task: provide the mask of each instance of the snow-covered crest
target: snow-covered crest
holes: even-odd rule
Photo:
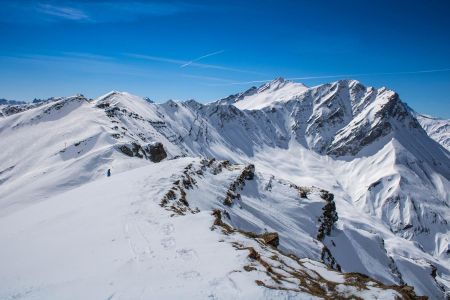
[[[262,85],[259,88],[253,87],[246,91],[245,92],[230,96],[219,101],[219,103],[226,104],[232,104],[241,109],[260,109],[271,105],[276,102],[290,100],[296,97],[308,89],[304,84],[297,83],[280,77],[272,81]]]

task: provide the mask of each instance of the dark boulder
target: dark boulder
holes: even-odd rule
[[[156,143],[150,144],[147,147],[147,149],[150,155],[149,157],[152,162],[159,162],[166,158],[167,156],[167,154],[164,148],[162,143],[158,142],[154,142]]]

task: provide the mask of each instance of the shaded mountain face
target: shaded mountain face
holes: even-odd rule
[[[394,91],[367,87],[354,80],[340,81],[311,88],[279,78],[269,83],[209,104],[203,104],[193,101],[156,104],[126,93],[112,92],[91,101],[81,96],[65,98],[29,105],[6,106],[2,108],[3,117],[0,121],[0,144],[5,150],[0,156],[0,214],[6,216],[21,210],[29,205],[101,177],[110,168],[114,175],[140,166],[153,165],[152,150],[160,161],[199,156],[255,166],[256,181],[241,186],[237,181],[231,190],[231,183],[213,177],[201,184],[202,178],[191,176],[198,184],[198,192],[185,192],[184,197],[169,195],[170,200],[180,200],[180,211],[192,209],[209,210],[219,208],[231,217],[223,221],[239,230],[258,232],[278,232],[280,248],[289,253],[323,262],[344,272],[360,272],[388,284],[407,284],[414,287],[417,294],[441,299],[450,287],[449,229],[450,203],[450,153],[427,134],[433,128],[412,112]],[[301,192],[285,186],[302,187],[316,195],[295,209],[290,206]],[[319,197],[321,189],[333,195],[332,203]],[[205,203],[202,196],[205,191],[216,195]],[[222,184],[224,191],[214,190]],[[190,199],[188,207],[182,199]]]

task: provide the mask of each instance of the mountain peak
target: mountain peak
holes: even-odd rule
[[[290,81],[282,77],[278,77],[268,83],[269,85],[273,85],[280,84]]]
[[[337,81],[334,83],[350,86],[354,86],[360,84],[361,84],[358,80],[352,79],[342,79]]]
[[[260,86],[259,89],[262,90],[269,88],[274,89],[279,89],[289,85],[301,86],[302,87],[307,88],[307,86],[302,83],[297,83],[291,80],[288,80],[282,77],[277,77],[277,78]]]
[[[262,85],[258,88],[252,88],[244,93],[239,95],[236,99],[234,105],[240,109],[250,109],[248,110],[260,109],[264,107],[269,106],[276,102],[288,101],[303,93],[309,89],[303,83],[298,83],[279,77]]]
[[[266,89],[279,89],[290,83],[294,83],[291,81],[286,80],[282,77],[278,77],[271,81],[264,84],[260,86],[258,90],[260,91],[264,91]]]

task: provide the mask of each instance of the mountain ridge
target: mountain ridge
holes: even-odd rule
[[[61,99],[25,108],[0,119],[2,146],[10,151],[2,154],[0,169],[0,191],[5,195],[0,204],[0,213],[8,215],[37,200],[29,198],[31,194],[43,195],[34,198],[45,201],[42,196],[55,194],[103,176],[103,170],[110,168],[116,173],[153,163],[146,160],[145,147],[155,141],[163,145],[169,160],[182,156],[194,157],[198,156],[229,160],[234,163],[255,164],[256,170],[300,186],[317,186],[333,193],[339,218],[330,235],[316,242],[326,247],[345,272],[356,271],[392,284],[407,283],[415,287],[419,293],[438,298],[448,291],[450,274],[448,251],[448,233],[450,161],[449,152],[429,137],[397,93],[384,88],[374,89],[352,80],[340,81],[315,87],[293,86],[278,78],[274,82],[206,105],[193,101],[156,104],[130,94],[113,91],[93,100],[78,96]],[[306,251],[287,247],[296,255],[320,259],[321,248]],[[295,244],[300,227],[281,239],[281,247]],[[245,100],[247,108],[261,93],[256,109],[241,109],[236,105]],[[281,91],[283,96],[278,102],[266,94]],[[254,195],[249,192],[242,195],[248,203],[252,203]],[[34,139],[44,131],[48,137],[39,142]],[[240,209],[233,204],[227,211],[232,215]],[[264,196],[264,185],[258,185],[253,188]],[[55,181],[60,182],[61,189],[49,189]],[[377,267],[373,267],[367,257],[377,260]],[[131,156],[123,152],[124,147],[130,150]],[[15,142],[19,135],[22,140],[21,145]],[[356,221],[362,215],[365,223]],[[78,177],[79,170],[83,170],[84,176]],[[272,225],[272,230],[285,228]],[[25,162],[18,159],[29,157]]]

